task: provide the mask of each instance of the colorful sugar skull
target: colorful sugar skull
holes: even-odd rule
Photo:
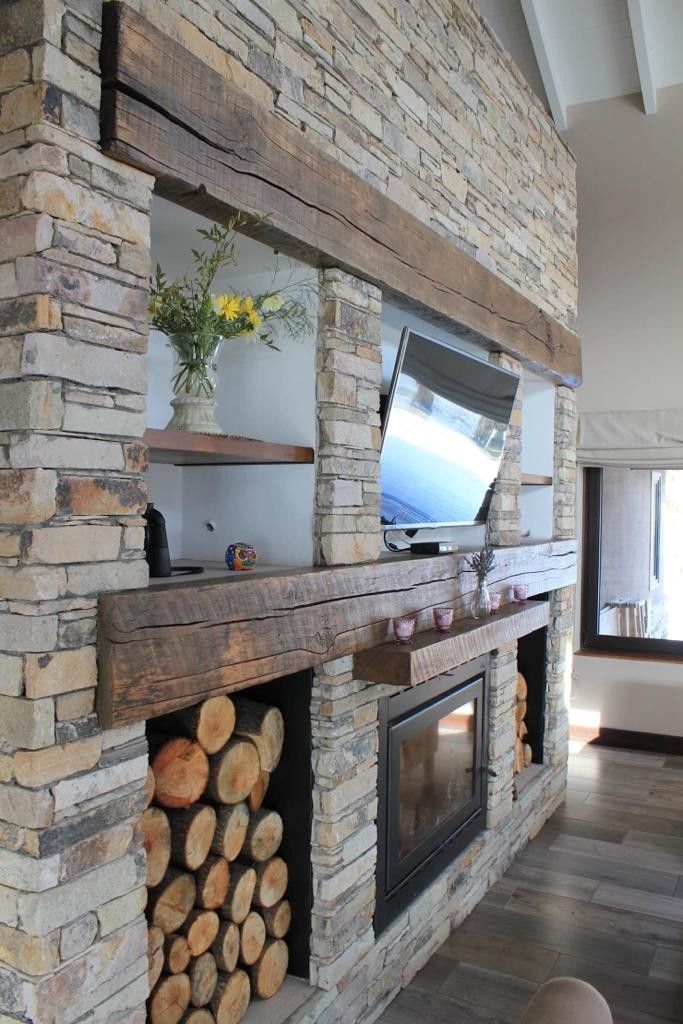
[[[230,570],[250,570],[254,568],[257,560],[257,555],[253,546],[244,542],[237,542],[229,545],[226,551],[225,558],[227,565]]]

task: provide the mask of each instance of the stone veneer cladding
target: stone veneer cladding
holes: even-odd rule
[[[319,276],[319,321],[317,347],[317,407],[318,431],[316,482],[315,535],[317,564],[336,565],[375,560],[380,554],[379,487],[379,388],[382,376],[380,339],[381,293],[374,286],[335,269],[321,272]]]
[[[49,1024],[143,1024],[146,993],[144,861],[136,829],[147,760],[142,726],[103,734],[94,716],[97,593],[146,583],[140,515],[146,501],[144,448],[146,318],[151,178],[102,156],[99,146],[101,0],[5,0],[0,24],[0,817],[0,1017]],[[309,136],[315,143],[571,326],[576,308],[574,163],[540,105],[467,0],[364,0],[362,7],[349,0],[129,0],[129,4]],[[512,806],[507,733],[514,651],[494,654],[491,698],[492,758],[502,771],[487,793],[488,829],[373,946],[370,927],[374,886],[374,829],[378,698],[383,690],[355,680],[345,660],[319,669],[313,697],[315,793],[313,855],[315,892],[312,977],[321,990],[299,1019],[354,1022],[371,1019],[466,914],[561,798],[566,731],[563,697],[569,648],[572,588],[551,595],[548,751],[553,767]],[[321,380],[316,532],[319,560],[330,563],[372,558],[377,548],[377,320],[380,297],[375,290],[333,269],[321,275],[323,299],[318,358],[332,366],[351,353],[359,362],[347,381]],[[557,467],[555,536],[571,536],[572,392],[558,388],[562,450]],[[351,388],[368,436],[349,435],[358,418],[342,386]]]
[[[144,801],[147,749],[143,726],[103,733],[95,716],[97,594],[103,590],[146,585],[147,574],[142,552],[146,454],[140,443],[145,417],[149,231],[152,179],[102,156],[97,147],[100,82],[98,61],[100,8],[97,3],[14,0],[1,6],[0,25],[0,458],[0,817],[0,1013],[4,1021],[25,1015],[40,1024],[143,1022],[147,987],[144,856],[136,826]]]

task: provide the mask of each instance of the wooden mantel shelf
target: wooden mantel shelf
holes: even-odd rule
[[[521,473],[521,486],[552,486],[553,482],[552,476],[539,474],[525,473]]]
[[[186,466],[200,465],[275,464],[312,464],[314,460],[313,448],[265,441],[256,439],[223,435],[215,435],[156,429],[146,429],[143,441],[148,445],[150,462]]]
[[[228,693],[346,656],[381,647],[389,636],[389,620],[396,615],[417,615],[419,632],[413,648],[417,651],[431,640],[438,659],[433,674],[453,666],[463,651],[463,661],[543,625],[547,620],[547,605],[534,602],[509,607],[481,624],[459,618],[454,631],[439,642],[430,630],[434,606],[454,606],[459,614],[467,612],[472,590],[472,574],[466,571],[465,553],[440,556],[393,555],[374,563],[316,569],[286,568],[265,577],[239,572],[217,579],[187,576],[184,582],[100,595],[98,712],[104,729],[122,726],[187,707],[215,693]],[[533,596],[572,584],[576,577],[576,541],[558,540],[497,550],[490,584],[501,591],[513,583],[527,583]],[[396,649],[389,644],[387,659],[395,657]]]
[[[359,651],[354,655],[354,674],[356,678],[370,682],[409,686],[414,686],[436,676],[447,672],[497,647],[511,642],[548,624],[549,606],[547,601],[527,601],[520,604],[512,604],[484,619],[463,618],[454,623],[450,633],[443,634],[434,629],[417,634],[410,645],[399,645],[391,641],[371,649]]]

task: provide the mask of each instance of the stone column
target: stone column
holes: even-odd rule
[[[0,1016],[5,1020],[27,1017],[38,1024],[84,1020],[143,1024],[147,989],[144,860],[136,825],[142,806],[148,752],[141,726],[103,734],[95,717],[97,594],[103,590],[146,585],[147,575],[142,553],[145,451],[139,440],[144,430],[146,323],[151,178],[106,159],[98,150],[100,90],[98,62],[100,4],[78,0],[18,0],[3,4],[0,19],[0,549],[0,913]]]
[[[520,544],[521,534],[521,443],[522,421],[522,385],[520,381],[508,428],[502,461],[489,511],[486,533],[488,543],[495,546],[514,546]],[[521,376],[522,367],[519,361],[503,352],[495,352],[490,354],[489,360],[492,364]]]
[[[377,789],[378,697],[390,688],[371,685],[353,678],[353,657],[346,657],[320,666],[316,672],[311,705],[314,779],[312,849],[313,897],[311,947],[311,983],[330,991],[347,976],[374,942],[375,873],[377,850]]]
[[[319,318],[317,360],[317,406],[318,430],[315,523],[316,563],[323,565],[340,565],[376,560],[379,555],[381,542],[379,516],[379,390],[382,375],[380,338],[381,295],[377,288],[339,270],[321,271],[319,282]]]
[[[556,386],[555,397],[553,496],[553,535],[555,539],[576,538],[576,444],[577,419],[575,391],[565,386]]]
[[[549,623],[547,632],[546,659],[547,689],[546,694],[545,759],[554,765],[565,766],[568,756],[569,725],[568,716],[568,705],[571,687],[571,677],[573,658],[573,632],[574,616],[573,611],[575,587],[571,585],[551,592],[549,596]]]
[[[512,642],[491,653],[489,676],[489,727],[488,768],[495,775],[490,775],[487,780],[486,823],[487,828],[494,828],[510,814],[513,804],[513,781],[515,726],[514,714],[517,676],[517,642]]]

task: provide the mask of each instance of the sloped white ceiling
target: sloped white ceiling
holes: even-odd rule
[[[475,4],[527,78],[531,86],[549,107],[559,128],[567,127],[568,109],[574,105],[641,92],[644,109],[649,113],[656,112],[656,89],[683,83],[683,0],[475,0]]]

